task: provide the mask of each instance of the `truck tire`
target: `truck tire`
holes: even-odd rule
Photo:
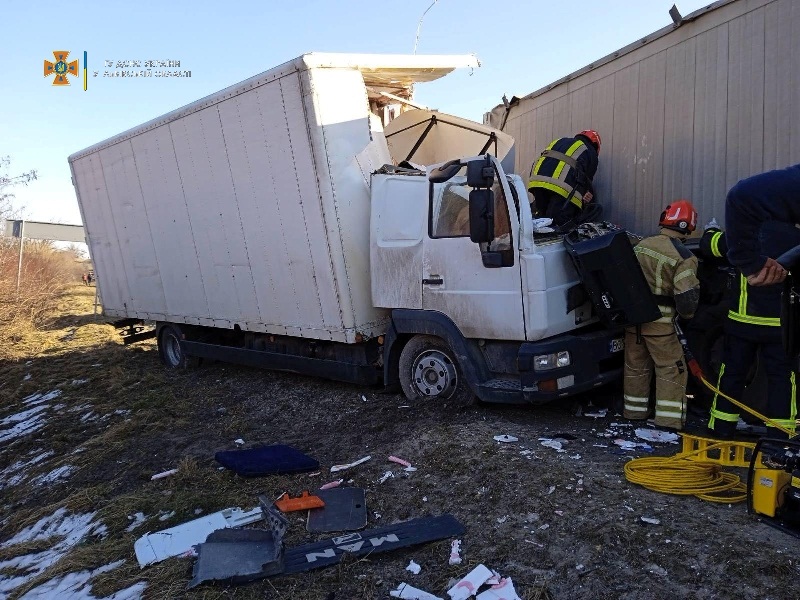
[[[426,335],[416,335],[406,344],[401,353],[399,361],[399,378],[405,396],[412,401],[423,399],[444,400],[459,406],[467,406],[473,402],[474,395],[467,382],[451,348],[445,341],[437,337]]]
[[[165,325],[160,331],[158,337],[158,344],[159,356],[163,364],[170,369],[186,369],[189,363],[188,358],[181,347],[180,342],[183,336],[179,328],[174,325]]]

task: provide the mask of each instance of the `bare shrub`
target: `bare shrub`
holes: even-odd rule
[[[19,260],[19,239],[0,238],[0,325],[4,333],[0,338],[0,356],[13,356],[12,347],[34,330],[47,325],[53,319],[59,302],[70,287],[80,280],[81,266],[76,260],[73,252],[57,250],[49,241],[24,240],[22,267],[18,290],[17,283]]]

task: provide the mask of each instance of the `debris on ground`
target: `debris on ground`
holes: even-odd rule
[[[678,434],[671,432],[664,431],[656,429],[649,429],[639,428],[634,431],[637,438],[647,440],[645,441],[660,443],[670,443],[677,444],[679,439]]]
[[[333,465],[330,470],[331,473],[349,469],[353,467],[357,466],[371,460],[371,456],[366,456],[362,458],[350,463]]]
[[[512,435],[506,434],[498,435],[493,437],[494,440],[501,443],[510,443],[517,442],[518,438]]]
[[[388,457],[388,461],[396,463],[406,468],[403,469],[407,472],[414,472],[418,469],[412,466],[410,462],[392,455]]]
[[[308,490],[304,490],[299,497],[291,497],[286,491],[273,503],[283,512],[292,512],[317,508],[322,508],[326,505],[319,496],[310,494]]]
[[[228,469],[244,477],[254,477],[266,475],[299,473],[319,470],[319,462],[293,447],[285,445],[272,445],[262,447],[239,450],[222,451],[215,454],[215,460]]]
[[[177,473],[179,469],[175,468],[152,475],[150,479],[152,481],[168,477]]]
[[[389,592],[391,597],[407,600],[443,600],[442,598],[429,593],[423,590],[414,587],[406,583],[401,582],[396,589]]]
[[[386,471],[381,477],[378,481],[379,484],[383,484],[386,481],[391,478],[394,478],[394,473],[391,471]]]
[[[461,543],[462,543],[460,539],[455,539],[451,544],[451,552],[449,558],[449,564],[452,565],[461,564],[462,560],[460,555],[461,547]]]
[[[205,541],[212,532],[222,529],[239,527],[259,521],[263,519],[262,509],[258,507],[245,512],[241,508],[233,507],[209,514],[194,520],[186,522],[168,529],[152,533],[148,533],[138,539],[134,545],[135,553],[141,567],[173,557],[192,554],[192,547]]]
[[[642,516],[640,520],[646,523],[655,525],[659,525],[661,522],[659,519],[655,518]]]
[[[319,490],[326,490],[335,488],[341,485],[344,481],[344,479],[337,479],[339,480],[334,480],[320,486]]]
[[[416,575],[420,573],[421,571],[421,566],[413,560],[411,560],[409,564],[406,568],[406,570]]]
[[[314,508],[309,511],[306,528],[310,532],[323,532],[354,531],[366,527],[367,521],[367,509],[364,489],[351,487],[338,487],[334,489],[318,490],[318,496],[324,503],[324,508]]]
[[[484,564],[479,564],[463,578],[450,588],[447,592],[452,600],[466,600],[477,593],[479,588],[495,575]]]

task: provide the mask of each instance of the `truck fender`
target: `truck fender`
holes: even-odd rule
[[[406,309],[396,309],[392,311],[391,322],[385,334],[384,351],[384,385],[396,385],[399,381],[398,367],[400,354],[406,341],[412,336],[419,334],[435,336],[445,341],[455,354],[465,378],[474,391],[480,383],[491,378],[487,365],[475,341],[466,339],[449,317],[437,311]]]

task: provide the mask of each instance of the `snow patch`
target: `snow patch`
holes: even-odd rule
[[[38,476],[31,480],[32,485],[42,485],[51,483],[61,479],[66,479],[75,471],[75,467],[71,465],[66,465],[57,468],[45,474]]]
[[[0,597],[14,590],[37,576],[57,562],[75,546],[88,536],[105,536],[107,532],[105,525],[93,520],[97,513],[82,513],[70,515],[65,508],[60,508],[53,514],[40,520],[35,524],[25,528],[10,539],[0,544],[0,548],[8,548],[21,543],[59,538],[51,548],[41,551],[16,557],[0,562]],[[5,574],[15,570],[20,574],[11,576]]]
[[[57,389],[51,391],[44,394],[40,393],[36,393],[31,395],[27,397],[22,400],[23,404],[30,406],[44,403],[54,399],[61,395],[61,391]]]
[[[146,582],[139,582],[102,599],[97,599],[92,593],[91,579],[98,575],[115,569],[124,563],[123,559],[90,571],[82,571],[55,578],[30,590],[22,596],[20,600],[50,600],[56,598],[70,598],[76,600],[140,600],[146,587]]]
[[[141,525],[146,521],[147,517],[144,513],[138,512],[133,515],[127,517],[131,522],[125,530],[127,532],[131,532],[135,529]]]
[[[54,451],[48,451],[39,454],[26,461],[21,460],[14,463],[5,469],[0,474],[0,490],[20,484],[27,478],[29,468],[54,455]],[[39,451],[37,449],[34,453]]]

